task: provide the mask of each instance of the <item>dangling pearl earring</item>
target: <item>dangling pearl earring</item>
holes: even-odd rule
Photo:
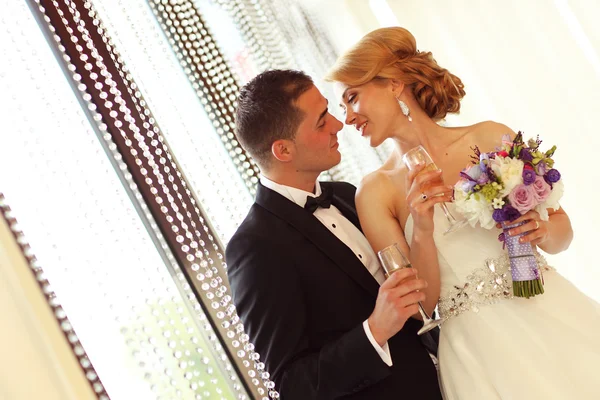
[[[406,116],[410,123],[411,121],[412,123],[412,118],[410,115],[410,111],[406,103],[399,99],[397,99],[399,105],[401,109],[401,112]]]

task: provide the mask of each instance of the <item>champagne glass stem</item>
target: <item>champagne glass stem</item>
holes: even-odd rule
[[[421,302],[418,302],[419,310],[420,314],[422,317],[424,322],[427,322],[431,320],[432,319],[424,309]]]
[[[435,320],[430,317],[424,309],[421,303],[421,302],[418,303],[420,315],[422,316],[423,320],[423,324],[422,328],[418,331],[418,335],[421,335],[437,327],[441,324],[442,324],[443,320],[439,319],[435,319]]]
[[[441,207],[447,219],[449,224],[449,228],[444,232],[444,235],[451,233],[461,228],[467,224],[467,220],[463,219],[459,221],[452,215],[447,206],[446,203],[441,203]]]
[[[381,250],[377,253],[380,262],[387,279],[390,275],[399,270],[405,268],[412,268],[412,267],[408,259],[404,256],[397,243],[395,243]],[[420,302],[418,302],[419,312],[423,320],[423,327],[417,332],[420,335],[440,325],[443,321],[439,319],[433,320],[427,313]]]
[[[444,213],[449,223],[452,224],[456,223],[456,220],[449,210],[446,204],[447,203],[441,203],[441,206]]]

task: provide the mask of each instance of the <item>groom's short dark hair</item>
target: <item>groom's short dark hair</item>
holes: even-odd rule
[[[271,145],[277,140],[284,139],[293,140],[298,128],[304,117],[304,113],[293,103],[304,93],[314,85],[312,78],[301,71],[293,70],[269,70],[258,75],[248,83],[241,88],[236,113],[236,137],[244,149],[248,151],[261,168],[269,168],[271,159]]]

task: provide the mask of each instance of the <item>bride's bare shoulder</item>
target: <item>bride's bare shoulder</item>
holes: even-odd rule
[[[358,187],[357,194],[357,200],[362,199],[366,199],[375,200],[379,202],[384,202],[394,196],[403,185],[406,173],[406,168],[399,168],[391,169],[381,168],[366,175],[361,181]]]
[[[517,134],[509,127],[504,124],[493,121],[483,121],[472,126],[470,130],[471,141],[485,151],[492,150],[496,147],[500,146],[503,136],[509,135],[512,140]]]

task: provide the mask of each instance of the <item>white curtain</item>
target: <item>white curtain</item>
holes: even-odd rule
[[[550,0],[486,2],[472,0],[416,2],[408,0],[330,1],[320,5],[321,15],[341,50],[352,44],[364,34],[381,26],[398,25],[405,27],[415,35],[419,49],[432,51],[437,61],[464,80],[467,93],[459,116],[447,119],[450,125],[466,125],[487,119],[505,123],[516,131],[523,130],[526,137],[540,135],[546,146],[557,145],[556,165],[565,178],[566,191],[562,205],[570,215],[576,238],[568,251],[548,258],[559,271],[592,297],[600,301],[600,268],[595,255],[600,224],[600,203],[598,199],[600,174],[597,154],[600,150],[600,131],[595,120],[600,110],[600,25],[595,21],[600,15],[600,2],[585,0]]]

